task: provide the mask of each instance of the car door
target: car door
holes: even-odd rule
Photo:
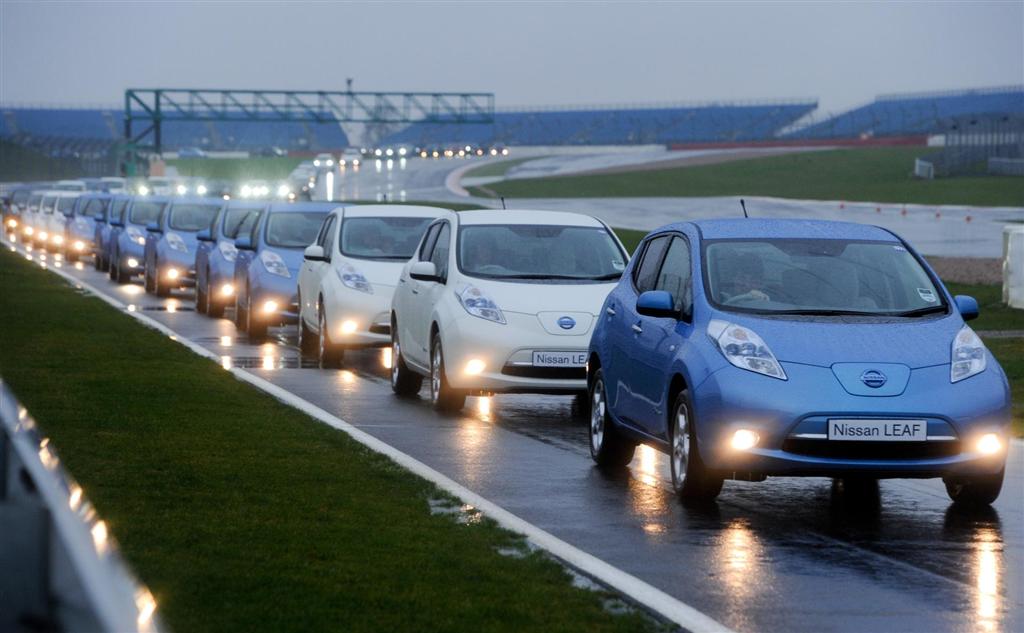
[[[636,407],[635,412],[637,423],[650,434],[667,438],[667,410],[672,404],[665,401],[666,387],[669,381],[666,375],[671,366],[671,361],[685,341],[690,325],[692,306],[692,268],[689,242],[684,236],[676,234],[672,237],[659,269],[653,289],[669,292],[672,296],[677,317],[657,317],[637,315],[642,332],[635,334],[634,351],[631,368],[635,378]]]
[[[418,326],[422,333],[424,349],[429,360],[430,342],[430,329],[434,307],[440,300],[447,287],[452,237],[451,224],[443,220],[429,260],[435,265],[440,282],[422,282],[421,298],[422,313],[420,313]]]
[[[643,382],[650,379],[649,374],[643,378],[636,373],[646,366],[645,360],[638,351],[645,337],[644,327],[640,316],[636,311],[636,300],[642,292],[654,289],[662,260],[671,240],[671,235],[657,235],[644,244],[640,259],[633,270],[632,283],[624,287],[619,299],[614,307],[616,324],[611,330],[612,362],[614,369],[613,381],[615,397],[614,409],[616,413],[642,429],[647,430],[643,420],[648,417],[645,413],[650,407],[646,400]],[[650,328],[646,337],[656,336]]]
[[[300,309],[308,327],[316,331],[319,323],[318,302],[322,286],[323,273],[330,270],[331,251],[329,250],[328,237],[335,224],[335,215],[331,214],[326,217],[314,244],[323,248],[325,260],[321,261],[304,259],[299,277],[299,292],[302,305]]]
[[[422,323],[424,318],[429,318],[430,310],[425,305],[428,300],[428,288],[435,283],[409,278],[404,282],[408,289],[401,312],[396,312],[399,316],[400,339],[403,343],[403,350],[408,350],[408,355],[412,361],[422,367],[429,367],[429,350],[427,349],[430,323]],[[444,224],[437,222],[428,229],[418,257],[418,261],[432,261],[432,255]]]

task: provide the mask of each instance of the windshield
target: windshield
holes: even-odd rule
[[[259,209],[228,209],[223,225],[223,233],[224,237],[232,239],[236,238],[243,230],[250,230],[255,219],[258,217]]]
[[[130,223],[143,225],[156,221],[167,203],[163,202],[137,201],[132,206],[129,215]]]
[[[123,214],[124,210],[128,203],[128,200],[118,200],[113,202],[110,214],[110,219],[118,221],[123,221]]]
[[[220,210],[220,205],[184,204],[175,204],[170,211],[168,222],[170,229],[190,232],[194,232],[210,226],[216,213]]]
[[[53,210],[56,202],[56,198],[43,198],[40,204],[40,212],[45,213],[51,213]]]
[[[304,248],[315,241],[327,211],[321,212],[280,212],[272,213],[268,220],[266,232],[266,240],[269,245],[290,248]]]
[[[341,230],[341,253],[347,256],[357,258],[407,260],[412,257],[427,226],[434,218],[406,217],[380,217],[378,218],[354,218],[344,220]]]
[[[611,280],[620,277],[625,267],[625,256],[607,229],[596,227],[534,225],[471,225],[462,227],[458,250],[458,266],[464,274],[486,278],[509,279]]]
[[[72,197],[62,197],[58,199],[56,210],[67,216],[72,214],[76,198]]]
[[[838,314],[897,315],[922,312],[945,312],[945,301],[920,263],[905,247],[898,243],[884,242],[807,239],[712,241],[706,244],[704,274],[710,301],[719,308],[770,314]]]

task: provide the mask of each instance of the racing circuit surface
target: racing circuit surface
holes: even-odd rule
[[[1003,493],[991,509],[970,512],[953,509],[939,480],[887,480],[874,492],[850,494],[825,479],[771,479],[762,483],[728,482],[717,503],[701,510],[683,507],[671,492],[666,456],[642,447],[626,473],[610,476],[597,469],[589,457],[585,417],[573,397],[525,396],[469,398],[464,413],[448,417],[434,412],[424,397],[405,401],[392,395],[387,376],[388,350],[347,352],[343,370],[319,370],[301,361],[293,328],[272,329],[268,342],[255,346],[226,319],[212,320],[193,312],[191,292],[179,292],[163,300],[144,293],[140,282],[120,287],[87,264],[63,264],[61,269],[218,355],[223,366],[243,368],[351,423],[542,529],[693,606],[727,626],[740,631],[1010,631],[1023,629],[1024,585],[1024,444],[1012,442]]]

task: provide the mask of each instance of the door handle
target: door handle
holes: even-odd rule
[[[419,294],[419,290],[414,288],[411,292],[413,293],[411,294]]]
[[[643,329],[642,328],[639,324],[634,324],[630,327],[634,332],[638,334],[642,333]]]
[[[606,312],[609,316],[613,316],[617,314],[614,308],[610,306],[606,308]]]

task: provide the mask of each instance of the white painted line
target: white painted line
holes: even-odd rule
[[[239,368],[232,368],[227,370],[240,379],[311,416],[319,421],[344,432],[363,445],[388,457],[400,465],[474,507],[506,529],[522,534],[535,544],[563,561],[624,594],[633,600],[681,626],[691,633],[732,633],[731,630],[704,613],[647,583],[560,539],[497,505],[409,455],[362,431],[340,418],[256,375]],[[102,300],[148,326],[162,333],[196,353],[219,364],[221,356],[181,336],[163,324],[137,311],[126,311],[126,304],[109,296],[90,284],[48,264],[46,269],[87,290]]]

